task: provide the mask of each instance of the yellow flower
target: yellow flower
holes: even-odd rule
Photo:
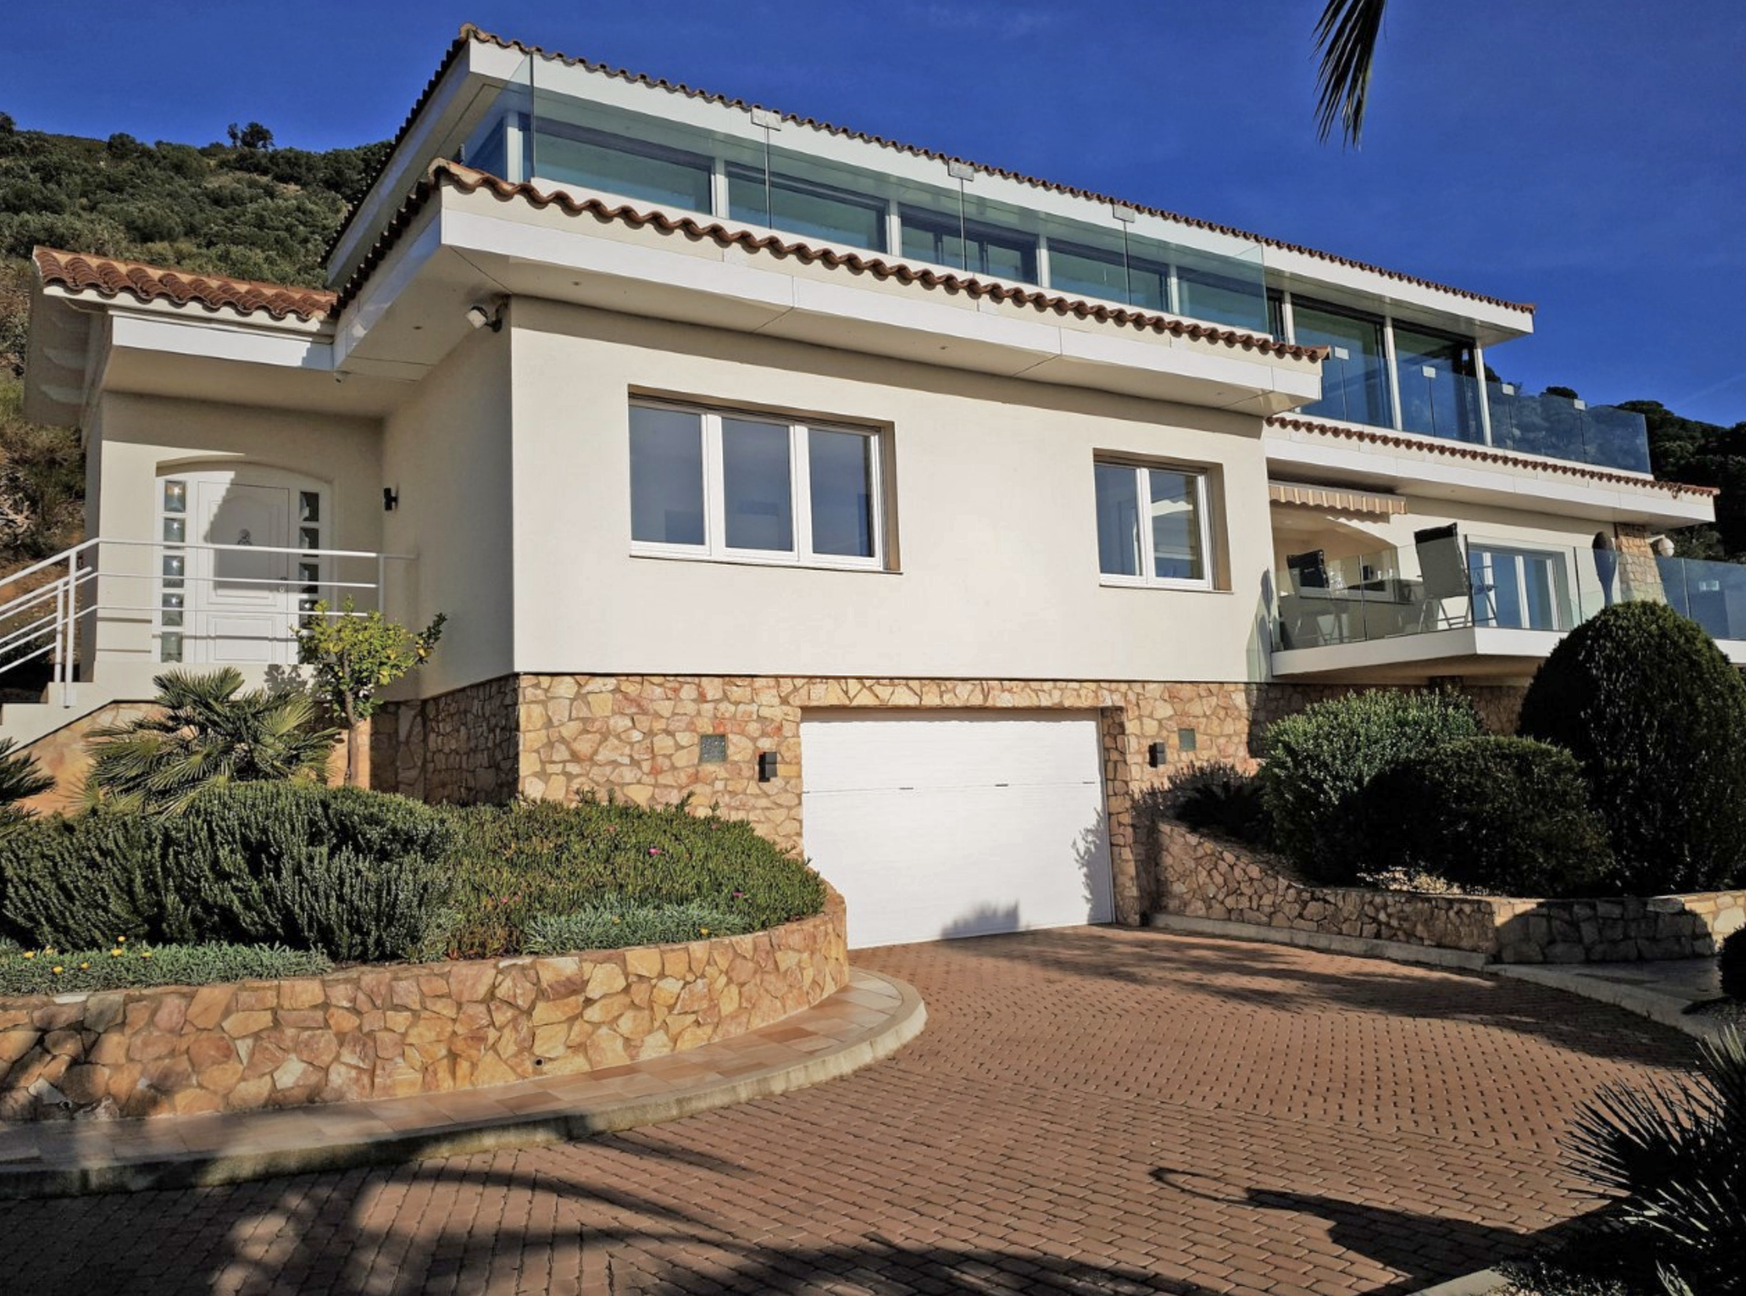
[[[56,965],[52,970],[55,975],[60,975],[64,970],[62,966]]]
[[[119,949],[111,950],[109,955],[113,958],[118,958],[123,956],[123,951]]]
[[[127,939],[124,935],[123,937],[119,937],[116,941],[117,945],[125,945]]]
[[[148,950],[141,953],[140,957],[149,959],[152,955],[151,951]]]
[[[80,965],[81,970],[87,970],[90,966],[89,962],[82,962]]]
[[[710,935],[710,929],[706,927],[699,928],[701,935],[706,937]]]
[[[27,959],[33,959],[37,956],[35,951],[24,951],[23,957]]]

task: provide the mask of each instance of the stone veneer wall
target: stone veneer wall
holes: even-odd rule
[[[505,676],[429,698],[386,704],[374,719],[370,747],[371,788],[428,801],[464,804],[508,802],[519,793],[518,696],[514,676]]]
[[[1714,955],[1726,934],[1746,924],[1746,891],[1668,896],[1565,900],[1463,896],[1308,885],[1286,876],[1279,866],[1232,844],[1203,836],[1165,818],[1147,814],[1143,847],[1147,870],[1155,875],[1159,912],[1355,938],[1390,941],[1477,953],[1507,963],[1573,963],[1595,961],[1673,959]]]
[[[807,712],[858,709],[1076,710],[1100,716],[1117,919],[1136,924],[1151,906],[1144,876],[1135,866],[1128,800],[1148,787],[1159,785],[1186,763],[1221,759],[1252,766],[1259,736],[1271,721],[1319,699],[1352,691],[1348,687],[1276,684],[772,677],[526,675],[519,677],[520,787],[529,797],[563,799],[585,790],[615,794],[640,804],[671,802],[688,793],[696,803],[753,823],[762,834],[788,849],[801,850],[803,765],[799,723]],[[1518,688],[1471,689],[1490,725],[1512,729],[1523,691]],[[699,762],[700,738],[706,734],[726,735],[727,760],[713,765]],[[762,784],[757,780],[757,753],[777,752],[780,777]],[[1155,769],[1147,761],[1150,745],[1161,740],[1169,747],[1169,764]],[[1197,750],[1181,752],[1177,732],[1194,729]]]
[[[335,1102],[472,1088],[622,1065],[735,1036],[812,1006],[848,983],[843,902],[832,892],[823,913],[770,931],[670,945],[556,957],[527,957],[402,966],[362,966],[315,977],[186,988],[172,987],[0,1000],[0,1120],[54,1119],[74,1115],[138,1117]]]

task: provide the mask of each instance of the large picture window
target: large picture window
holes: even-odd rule
[[[1100,570],[1107,583],[1152,585],[1177,588],[1211,588],[1206,474],[1195,470],[1099,461],[1095,466],[1097,528]]]
[[[633,551],[640,553],[873,568],[884,564],[879,432],[760,415],[639,401],[630,408],[630,461]]]

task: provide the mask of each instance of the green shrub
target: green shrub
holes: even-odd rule
[[[331,962],[319,953],[293,950],[278,946],[216,944],[148,946],[112,944],[100,949],[71,950],[43,949],[34,950],[0,949],[0,996],[69,993],[165,985],[197,985],[233,981],[315,975],[331,970]]]
[[[1259,777],[1227,761],[1194,764],[1171,781],[1163,798],[1167,814],[1197,832],[1211,832],[1250,845],[1266,845],[1270,839],[1270,824]]]
[[[1582,765],[1593,803],[1604,817],[1625,888],[1641,894],[1719,889],[1742,877],[1746,854],[1746,683],[1700,626],[1658,603],[1634,602],[1612,606],[1565,637],[1538,670],[1524,700],[1519,732],[1569,749]]]
[[[1746,1043],[1737,1029],[1727,1028],[1721,1035],[1699,1044],[1699,1076],[1642,1090],[1622,1086],[1606,1088],[1577,1114],[1570,1143],[1578,1172],[1595,1185],[1620,1197],[1615,1218],[1660,1270],[1666,1291],[1735,1296],[1746,1291],[1746,1166]]]
[[[44,774],[34,757],[28,753],[15,752],[15,739],[0,739],[0,826],[28,816],[28,812],[16,804],[53,788],[55,784],[53,777]]]
[[[745,914],[696,901],[653,905],[628,903],[611,896],[572,913],[534,916],[527,924],[524,941],[524,953],[542,955],[691,941],[740,934],[753,929]]]
[[[522,803],[506,807],[468,807],[449,811],[459,834],[447,867],[455,882],[448,902],[456,914],[448,951],[466,957],[491,956],[524,949],[530,922],[537,917],[579,913],[612,896],[625,904],[653,905],[695,902],[744,917],[748,929],[763,929],[820,912],[824,898],[823,882],[807,866],[757,835],[749,825],[712,815],[692,815],[683,806],[648,810],[624,803],[585,801],[578,804]]]
[[[1430,873],[1468,891],[1539,897],[1585,896],[1609,889],[1612,861],[1603,822],[1590,806],[1578,763],[1563,749],[1521,738],[1484,736],[1455,740],[1398,761],[1371,780],[1358,800],[1364,858],[1372,869]]]
[[[27,944],[90,948],[127,936],[163,943],[280,943],[345,961],[392,960],[421,946],[440,909],[449,882],[443,864],[453,833],[443,813],[403,798],[299,783],[263,783],[215,787],[191,799],[180,816],[157,816],[99,808],[74,818],[52,817],[23,825],[0,839],[0,909],[7,933]]]
[[[1374,690],[1317,703],[1298,714],[1276,721],[1267,731],[1265,743],[1267,759],[1260,780],[1275,843],[1312,880],[1340,884],[1353,882],[1364,866],[1357,838],[1357,800],[1369,781],[1388,766],[1449,741],[1477,736],[1482,727],[1469,699],[1447,692]]]
[[[1746,927],[1730,934],[1723,942],[1718,955],[1718,967],[1722,992],[1733,1000],[1746,1002]]]

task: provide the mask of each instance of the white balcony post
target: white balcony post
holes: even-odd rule
[[[1479,391],[1479,407],[1484,445],[1490,446],[1494,443],[1489,407],[1489,385],[1486,380],[1486,371],[1483,347],[1475,340],[1472,350]]]
[[[1385,315],[1383,322],[1384,360],[1387,372],[1385,376],[1387,390],[1389,394],[1392,426],[1396,430],[1403,430],[1403,407],[1399,385],[1399,374],[1392,316]]]
[[[65,659],[63,685],[63,706],[68,707],[72,706],[72,679],[77,648],[78,610],[78,555],[76,549],[69,552],[67,558],[66,590],[67,614],[65,636]]]

